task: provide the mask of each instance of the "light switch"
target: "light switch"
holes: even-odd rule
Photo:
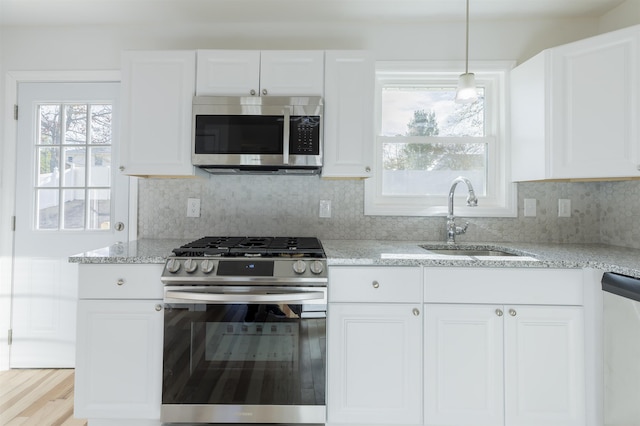
[[[329,200],[320,200],[319,209],[319,217],[324,218],[330,218],[331,216],[331,201]]]
[[[524,216],[527,217],[536,217],[537,213],[537,200],[535,199],[524,199]]]
[[[571,200],[569,199],[559,199],[558,202],[558,217],[571,217]]]

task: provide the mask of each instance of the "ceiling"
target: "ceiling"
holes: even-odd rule
[[[0,25],[81,25],[140,24],[184,22],[198,23],[235,22],[291,22],[372,21],[435,21],[464,19],[465,0],[0,0]],[[625,0],[470,0],[470,13],[473,20],[500,20],[548,18],[598,17],[621,4]]]

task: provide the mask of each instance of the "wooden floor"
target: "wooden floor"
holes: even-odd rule
[[[0,426],[80,426],[87,425],[87,421],[73,418],[73,399],[74,369],[17,369],[0,372]]]

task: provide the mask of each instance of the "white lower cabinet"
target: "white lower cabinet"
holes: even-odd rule
[[[581,274],[579,270],[554,270],[442,268],[437,271],[425,270],[425,302],[424,311],[424,410],[425,426],[585,426],[586,415],[584,319]],[[548,286],[556,287],[556,291],[549,291]],[[497,303],[493,304],[484,299],[493,299]],[[483,300],[474,304],[474,299]]]
[[[80,288],[77,315],[77,328],[74,417],[89,419],[89,426],[143,426],[160,424],[161,389],[162,385],[163,317],[162,285],[159,281],[162,265],[81,264],[79,268]]]
[[[371,425],[422,425],[422,338],[421,287],[421,268],[391,267],[387,268],[333,267],[330,270],[327,355],[328,363],[328,424]],[[417,303],[398,302],[410,296]],[[392,288],[404,290],[393,294]]]

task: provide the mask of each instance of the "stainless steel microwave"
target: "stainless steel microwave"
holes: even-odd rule
[[[280,173],[317,174],[321,171],[323,152],[323,103],[321,97],[281,97],[275,96],[253,97],[197,96],[193,98],[192,164],[213,173]]]

